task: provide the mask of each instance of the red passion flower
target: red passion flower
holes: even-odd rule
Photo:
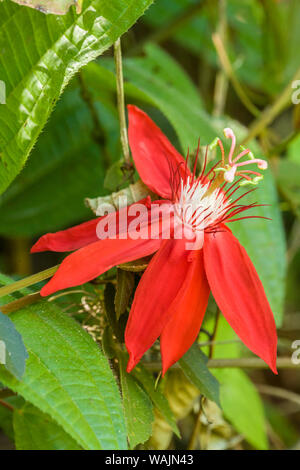
[[[138,285],[125,331],[125,343],[130,356],[127,370],[131,371],[154,342],[160,336],[163,373],[187,351],[196,339],[201,326],[211,291],[221,311],[235,332],[249,349],[264,360],[276,374],[277,339],[274,318],[262,284],[248,255],[226,224],[242,218],[238,215],[258,205],[241,205],[240,201],[247,192],[238,197],[236,193],[244,183],[255,184],[263,177],[258,172],[242,169],[250,163],[263,170],[268,166],[264,160],[255,159],[247,148],[234,158],[235,136],[231,129],[224,129],[225,137],[231,139],[231,148],[227,158],[220,138],[214,142],[221,148],[222,159],[205,175],[206,159],[201,175],[197,177],[189,169],[186,161],[176,150],[162,132],[146,114],[135,106],[129,106],[129,142],[136,168],[143,182],[155,193],[164,198],[152,202],[149,197],[116,213],[117,236],[100,239],[96,232],[97,225],[102,218],[97,218],[70,229],[42,236],[32,248],[31,252],[50,251],[74,251],[66,257],[53,277],[41,290],[41,296],[47,296],[59,290],[79,285],[92,280],[114,266],[154,254]],[[119,221],[126,216],[128,222],[133,221],[137,207],[142,205],[146,212],[146,216],[140,226],[140,237],[130,237],[130,231]],[[171,217],[172,224],[171,235],[164,238],[163,220]],[[180,226],[185,228],[181,237],[176,236]],[[190,248],[193,236],[198,242]],[[152,229],[157,236],[148,235]],[[247,155],[249,160],[241,161]]]

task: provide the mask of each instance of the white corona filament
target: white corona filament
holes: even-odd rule
[[[204,184],[198,179],[193,182],[189,176],[185,182],[181,179],[180,195],[175,205],[176,214],[183,224],[188,226],[194,230],[203,231],[214,225],[221,220],[227,210],[230,208],[231,200],[226,198],[223,192],[218,188],[207,194],[210,184],[209,182]]]

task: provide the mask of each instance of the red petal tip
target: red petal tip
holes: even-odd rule
[[[128,104],[127,106],[127,110],[130,111],[134,111],[142,113],[144,113],[144,111],[143,111],[138,107],[137,106],[132,104]]]
[[[162,346],[162,342],[163,338],[161,336],[160,340],[161,342],[161,346],[162,364],[162,377],[164,377],[167,372],[179,359],[178,357],[176,358],[171,359],[170,357],[165,358],[165,348],[163,351]],[[183,351],[182,356],[184,353]]]
[[[35,253],[44,251],[48,250],[44,247],[44,237],[41,237],[31,248],[30,252],[33,253]]]
[[[136,365],[138,361],[136,360],[132,354],[131,353],[128,361],[127,367],[126,369],[127,373],[129,373],[133,370]]]
[[[278,372],[276,364],[276,356],[275,359],[271,361],[268,363],[267,363],[270,368],[275,375],[278,375]]]
[[[40,292],[40,294],[43,298],[44,297],[48,296],[54,293],[56,291],[52,291],[50,287],[49,289],[50,280],[45,286],[43,286]]]
[[[163,379],[166,373],[169,369],[171,366],[166,367],[162,366],[162,368],[161,375]]]

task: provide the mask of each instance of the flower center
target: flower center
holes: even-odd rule
[[[236,197],[232,201],[232,196],[245,184],[257,185],[264,175],[252,170],[240,170],[240,168],[254,163],[262,170],[267,169],[267,161],[254,158],[250,150],[242,148],[242,152],[233,158],[236,141],[233,131],[228,128],[224,130],[225,136],[232,140],[231,149],[226,159],[222,141],[218,138],[210,145],[211,149],[219,145],[223,157],[205,174],[207,159],[207,150],[201,176],[195,177],[200,145],[199,141],[192,175],[188,171],[188,153],[185,165],[185,171],[182,172],[182,163],[175,170],[170,166],[171,171],[170,182],[175,219],[178,223],[183,225],[203,238],[203,231],[215,232],[220,229],[221,224],[248,218],[267,218],[262,216],[248,215],[241,217],[235,217],[246,211],[262,205],[256,203],[244,204],[238,202],[254,190],[254,188]],[[239,161],[247,154],[250,160]],[[235,177],[239,178],[234,182]]]
[[[211,183],[208,180],[206,184],[199,178],[194,181],[189,176],[185,181],[181,178],[179,195],[177,200],[175,203],[175,213],[184,225],[187,225],[194,230],[204,231],[204,230],[214,226],[220,222],[225,214],[230,208],[231,202],[219,187],[210,193],[207,193]]]

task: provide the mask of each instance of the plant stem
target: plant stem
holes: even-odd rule
[[[4,407],[13,412],[14,411],[14,407],[6,402],[0,399],[0,405]]]
[[[4,390],[0,390],[0,398],[3,399],[13,396],[14,396],[17,394],[9,389],[2,389]]]
[[[42,298],[39,293],[33,293],[11,302],[2,306],[1,307],[1,312],[4,314],[9,314],[22,308],[26,306],[36,302],[42,299]]]
[[[197,441],[201,427],[201,416],[203,411],[202,408],[202,400],[203,396],[201,394],[199,402],[199,410],[196,416],[195,421],[194,427],[191,435],[190,440],[188,444],[188,450],[193,450],[196,448],[197,442]]]
[[[226,74],[232,83],[234,89],[240,100],[252,115],[257,116],[261,113],[255,105],[254,105],[245,92],[238,79],[233,69],[226,51],[220,34],[216,33],[211,36],[215,47],[221,64]]]
[[[207,367],[211,369],[228,368],[234,368],[257,369],[268,369],[269,366],[262,360],[258,358],[254,357],[248,358],[239,358],[217,359],[209,359],[207,363]],[[300,366],[292,362],[290,357],[282,357],[277,359],[277,369],[299,369],[300,371]],[[143,364],[147,369],[153,372],[161,371],[161,364],[158,362],[149,363],[151,362]],[[177,363],[172,366],[173,369],[181,368]]]
[[[233,344],[241,343],[241,340],[237,339],[234,339],[230,340],[210,341],[202,341],[198,343],[198,346],[202,348],[203,347],[213,345],[211,344],[216,345]]]
[[[268,369],[269,367],[264,361],[258,358],[254,357],[244,358],[222,359],[210,359],[207,364],[208,368],[236,368],[259,369]],[[293,363],[290,357],[282,357],[277,359],[277,369],[291,369],[298,368],[300,371],[300,366]]]
[[[114,43],[114,54],[116,70],[116,76],[117,98],[118,110],[119,114],[120,126],[120,134],[121,142],[125,163],[131,166],[131,161],[129,149],[127,130],[125,109],[124,90],[122,59],[121,41],[120,38]]]
[[[249,132],[246,138],[243,140],[242,145],[246,144],[262,132],[275,118],[291,101],[291,95],[292,85],[294,81],[300,78],[300,66],[294,76],[282,92],[275,101],[274,103],[269,106],[263,111],[258,119],[253,122],[249,129]]]
[[[16,274],[21,276],[25,276],[29,275],[32,271],[32,260],[30,256],[30,239],[23,237],[17,238],[11,240],[9,244],[10,260],[10,270]]]
[[[277,145],[274,147],[270,149],[269,154],[270,156],[279,154],[285,150],[293,140],[297,138],[300,132],[300,129],[296,129],[295,131],[290,134],[290,135]]]
[[[183,27],[186,23],[192,19],[209,3],[208,0],[201,0],[195,4],[193,4],[188,7],[182,12],[174,18],[171,19],[169,23],[165,24],[164,27],[153,33],[151,33],[143,39],[135,46],[128,51],[128,55],[135,56],[142,52],[143,48],[146,43],[155,43],[159,44],[167,40],[175,34],[177,30]]]
[[[211,336],[211,343],[209,349],[209,358],[212,359],[214,351],[215,341],[216,336],[219,322],[220,316],[220,309],[218,308],[216,313],[216,317],[214,327],[214,329]]]
[[[298,219],[296,219],[291,230],[289,239],[288,243],[287,258],[288,264],[290,264],[296,254],[297,253],[300,246],[300,223]]]
[[[299,405],[300,405],[300,395],[296,393],[277,387],[275,387],[263,384],[257,384],[256,387],[257,387],[259,392],[263,394],[266,394],[271,396],[288,400]]]
[[[214,92],[214,99],[213,116],[218,117],[222,116],[224,112],[227,95],[228,89],[228,79],[224,69],[220,68],[216,76]],[[227,0],[219,0],[219,19],[217,31],[222,42],[226,44],[227,23],[226,10],[227,4]]]
[[[52,267],[33,275],[27,277],[21,280],[12,283],[6,286],[0,288],[0,297],[7,295],[20,290],[24,288],[35,284],[39,282],[49,278],[58,270],[59,266],[60,265],[55,265],[57,266]]]

